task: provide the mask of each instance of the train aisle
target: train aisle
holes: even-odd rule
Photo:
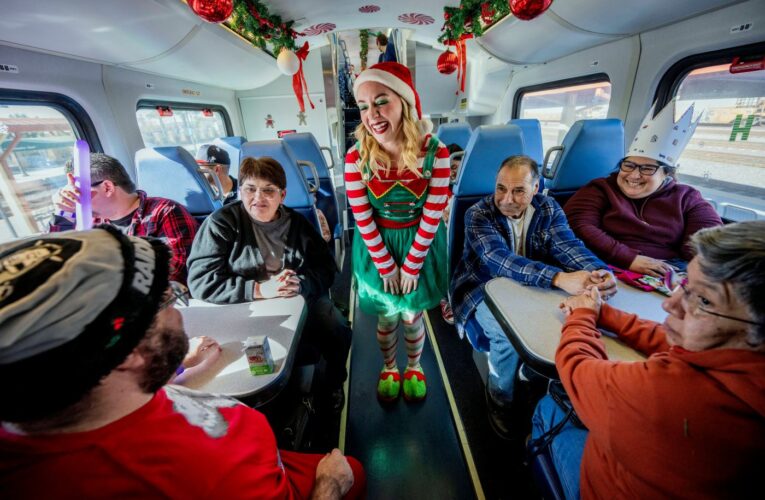
[[[367,473],[369,498],[467,499],[477,497],[456,429],[447,394],[432,344],[432,331],[427,321],[428,338],[421,360],[428,384],[427,398],[421,403],[408,403],[401,397],[393,404],[383,405],[376,399],[376,385],[382,360],[376,339],[376,318],[363,313],[356,306],[353,312],[354,337],[350,360],[349,397],[344,451],[360,460],[364,465]],[[399,351],[398,363],[400,367],[406,366],[406,352],[402,347]],[[399,326],[400,344],[404,343],[403,334]]]

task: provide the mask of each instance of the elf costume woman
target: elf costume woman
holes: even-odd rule
[[[403,387],[404,399],[418,401],[426,396],[426,380],[420,361],[425,339],[422,311],[437,306],[448,288],[446,234],[441,215],[447,201],[450,171],[448,149],[429,133],[432,124],[422,118],[420,102],[408,69],[399,63],[385,62],[374,65],[360,74],[354,85],[354,94],[360,109],[362,122],[355,132],[357,142],[346,155],[345,176],[347,194],[356,222],[352,261],[360,307],[364,312],[378,316],[377,337],[384,360],[377,387],[378,399],[387,402],[395,400]],[[396,331],[400,319],[403,323],[408,362],[402,382],[396,360],[398,340]]]

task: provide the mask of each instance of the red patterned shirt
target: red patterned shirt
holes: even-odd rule
[[[155,197],[148,197],[144,191],[138,190],[139,205],[133,214],[129,226],[119,228],[127,235],[142,237],[154,237],[162,240],[172,250],[172,258],[170,264],[170,279],[185,284],[187,276],[186,261],[198,227],[197,222],[184,206],[170,199]],[[56,216],[50,226],[50,232],[58,232],[74,229],[74,223],[65,218]],[[94,219],[94,224],[110,221],[106,219]]]

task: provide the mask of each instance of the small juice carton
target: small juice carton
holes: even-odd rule
[[[271,374],[274,370],[274,364],[270,348],[269,341],[267,336],[249,336],[243,343],[243,350],[247,358],[251,374],[256,375]]]

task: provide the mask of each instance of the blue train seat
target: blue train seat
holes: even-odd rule
[[[222,201],[214,192],[205,177],[199,170],[199,166],[192,155],[182,147],[171,146],[167,147],[145,148],[137,151],[135,156],[136,176],[136,185],[150,196],[168,198],[184,205],[195,218],[201,221],[208,215],[222,206]],[[172,178],[172,182],[167,181]]]
[[[464,219],[467,209],[488,194],[493,193],[496,173],[502,161],[511,155],[524,154],[524,143],[521,129],[514,125],[485,125],[477,128],[473,133],[467,147],[454,189],[454,193],[450,219],[448,240],[450,277],[456,268],[459,260],[468,251],[464,247],[465,232]],[[488,351],[489,343],[477,321],[473,318],[466,326],[467,336],[473,346],[480,351]]]
[[[306,132],[285,135],[283,139],[290,147],[298,160],[311,162],[315,167],[319,177],[318,191],[316,193],[316,205],[324,214],[327,220],[334,239],[342,238],[342,226],[339,216],[340,212],[329,167],[327,165],[321,148],[312,133]]]
[[[564,138],[562,145],[549,149],[544,162],[546,165],[550,154],[556,150],[560,151],[549,169],[544,171],[546,190],[560,201],[564,198],[570,197],[575,191],[593,179],[606,176],[614,170],[618,162],[624,155],[624,130],[622,121],[618,119],[590,119],[575,122]]]
[[[281,164],[284,169],[287,181],[286,194],[284,205],[291,208],[306,217],[320,234],[321,230],[316,212],[313,193],[311,193],[302,168],[298,164],[298,160],[287,143],[280,140],[266,140],[264,141],[250,141],[243,144],[241,150],[241,158],[251,157],[258,158],[266,156],[274,159]]]
[[[435,133],[441,142],[447,146],[453,143],[457,145],[465,151],[472,134],[472,130],[469,124],[463,123],[450,123],[441,125]]]
[[[241,161],[241,148],[243,144],[247,142],[246,138],[239,136],[229,136],[216,139],[211,143],[225,150],[229,155],[231,163],[230,166],[229,175],[238,179],[239,166]]]
[[[506,124],[518,126],[521,130],[524,142],[524,148],[525,154],[535,160],[541,169],[544,157],[544,153],[540,121],[536,119],[512,119]]]

